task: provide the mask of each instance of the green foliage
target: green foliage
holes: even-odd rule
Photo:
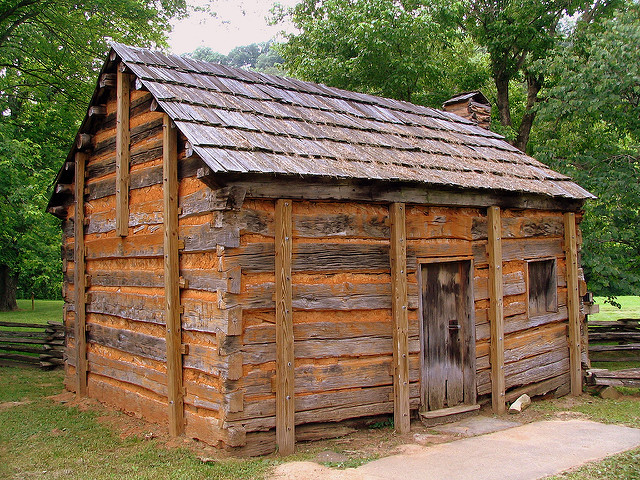
[[[288,42],[279,46],[288,73],[304,79],[337,87],[438,106],[455,92],[462,83],[475,88],[488,79],[485,58],[481,49],[468,41],[458,27],[457,20],[463,13],[460,2],[450,1],[437,2],[381,0],[305,0],[289,10],[279,9],[274,14],[274,22],[290,19],[301,33],[288,35]],[[458,83],[452,81],[453,75],[462,81]]]
[[[539,128],[533,150],[535,156],[555,168],[570,175],[580,184],[596,195],[598,199],[587,203],[585,216],[582,226],[584,235],[583,262],[590,289],[597,295],[637,295],[640,291],[640,174],[640,66],[637,53],[640,49],[640,8],[632,2],[628,9],[617,12],[615,16],[577,30],[571,41],[557,47],[552,55],[539,65],[548,72],[551,84],[547,101],[539,107]]]
[[[7,312],[0,312],[0,321],[5,322],[28,323],[45,323],[49,321],[53,321],[60,322],[63,317],[63,300],[47,300],[35,299],[35,309],[31,311],[32,305],[31,299],[17,299],[18,310]]]
[[[3,221],[0,227],[0,265],[8,266],[14,278],[18,278],[18,295],[28,296],[32,293],[41,298],[59,298],[61,281],[59,222],[44,212],[48,197],[48,188],[67,153],[95,85],[95,76],[107,50],[107,37],[140,45],[163,45],[171,17],[182,15],[186,9],[184,0],[100,0],[41,2],[36,0],[0,1],[0,135],[0,214]]]
[[[199,47],[187,56],[196,59],[241,68],[247,68],[265,73],[276,74],[282,74],[281,64],[285,61],[276,50],[271,41],[257,44],[256,43],[244,46],[235,47],[226,55],[216,52],[209,47]]]

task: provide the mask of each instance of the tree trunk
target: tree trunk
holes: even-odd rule
[[[7,265],[0,264],[0,311],[12,311],[18,308],[16,300],[17,284],[17,275],[13,273]]]
[[[501,72],[494,73],[495,83],[497,90],[497,96],[496,101],[501,123],[504,126],[511,126],[512,122],[510,113],[509,98],[509,77]]]
[[[527,76],[527,102],[525,112],[523,116],[514,146],[523,152],[525,152],[529,139],[531,130],[536,114],[534,107],[538,99],[538,94],[542,87],[542,81],[530,73]]]

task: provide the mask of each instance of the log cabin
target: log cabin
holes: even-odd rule
[[[392,414],[397,433],[409,432],[411,419],[444,419],[488,405],[497,413],[521,394],[580,394],[582,386],[581,359],[586,346],[581,301],[585,286],[579,262],[581,211],[591,193],[510,145],[499,135],[457,115],[409,103],[190,59],[113,43],[73,147],[58,174],[48,210],[62,220],[66,347],[65,386],[70,390],[167,426],[171,435],[185,435],[240,454],[291,453],[298,442],[335,434],[339,422]]]

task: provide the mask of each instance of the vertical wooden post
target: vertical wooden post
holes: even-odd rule
[[[567,283],[567,298],[569,330],[570,373],[571,383],[571,395],[579,395],[582,393],[582,380],[581,359],[580,336],[579,288],[578,271],[577,244],[576,225],[575,214],[571,212],[564,213],[564,236],[566,259]]]
[[[126,236],[128,232],[129,202],[129,175],[130,153],[130,85],[129,74],[124,72],[124,64],[120,64],[117,70],[117,96],[116,119],[116,234],[120,236]]]
[[[295,360],[292,315],[292,286],[291,274],[292,252],[292,200],[280,199],[276,201],[275,218],[275,270],[276,292],[276,444],[281,455],[288,455],[293,453],[295,449],[295,431],[294,374]]]
[[[489,272],[489,293],[490,299],[489,318],[491,335],[490,346],[491,379],[492,387],[492,408],[495,413],[504,413],[506,409],[505,398],[504,347],[503,285],[502,258],[501,233],[501,215],[500,208],[496,206],[488,207],[488,250]]]
[[[167,376],[169,415],[169,431],[172,436],[180,435],[184,431],[183,410],[182,362],[181,349],[182,342],[181,333],[179,275],[178,226],[178,176],[177,153],[177,129],[167,114],[164,114],[163,123],[163,202],[164,216],[163,220],[164,228],[164,279],[165,301]]]
[[[77,383],[76,394],[85,396],[87,392],[87,373],[86,316],[86,291],[84,229],[84,195],[85,173],[87,154],[78,151],[75,155],[75,206],[74,229],[74,276],[75,298],[75,333],[76,355],[76,371]]]
[[[408,302],[406,264],[406,236],[405,203],[394,203],[389,206],[391,228],[390,251],[392,296],[393,339],[394,405],[394,424],[396,432],[402,434],[410,432],[409,362],[408,345]]]

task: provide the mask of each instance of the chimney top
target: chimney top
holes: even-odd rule
[[[491,118],[491,104],[481,91],[473,91],[459,94],[444,102],[442,108],[445,111],[454,113],[467,119],[473,121],[476,125],[489,130]]]

